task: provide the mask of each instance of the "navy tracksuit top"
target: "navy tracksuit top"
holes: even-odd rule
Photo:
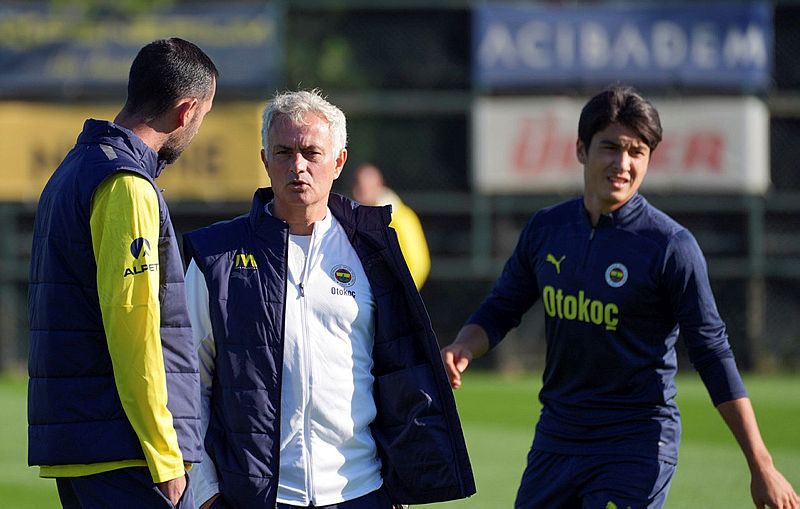
[[[709,390],[715,404],[746,395],[709,284],[705,259],[692,234],[638,195],[611,214],[601,216],[597,225],[592,228],[581,197],[540,211],[530,219],[492,292],[467,321],[484,327],[494,347],[537,299],[542,299],[545,316],[547,354],[540,399],[542,407],[533,447],[550,452],[572,454],[628,454],[676,461],[680,437],[679,411],[675,402],[677,361],[674,344],[681,333],[691,360]]]

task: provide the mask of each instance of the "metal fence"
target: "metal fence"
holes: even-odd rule
[[[471,89],[469,75],[469,2],[445,2],[438,8],[415,2],[393,2],[388,8],[365,2],[285,2],[288,39],[285,86],[321,87],[348,115],[350,157],[348,169],[367,159],[382,167],[390,184],[421,217],[433,258],[431,275],[422,292],[442,344],[450,342],[465,319],[490,289],[526,220],[536,210],[569,197],[561,195],[485,196],[471,190],[470,106],[478,91]],[[765,196],[723,195],[654,195],[643,192],[653,203],[692,230],[706,254],[713,288],[741,367],[755,369],[800,369],[800,226],[800,143],[800,61],[797,57],[800,20],[800,4],[779,1],[775,5],[775,82],[764,98],[770,110],[770,145],[772,188]],[[0,203],[0,370],[24,365],[27,354],[26,302],[28,263],[35,203]],[[544,348],[541,312],[534,311],[486,361],[484,365],[511,368],[540,366]],[[178,233],[247,211],[249,196],[236,203],[169,203]],[[645,90],[645,94],[681,95],[681,89]],[[348,194],[349,182],[346,173],[333,189]],[[272,93],[253,89],[250,96],[262,99]],[[578,88],[559,92],[583,95],[588,91]],[[545,95],[553,91],[529,90],[530,95]],[[217,101],[231,99],[221,89]]]

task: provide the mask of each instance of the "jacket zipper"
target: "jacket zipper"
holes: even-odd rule
[[[595,235],[596,227],[592,227],[589,236],[584,256],[582,265],[582,269],[585,269],[590,255],[591,249],[591,245]]]
[[[304,435],[303,440],[305,444],[304,453],[306,457],[306,488],[309,504],[313,498],[313,476],[310,427],[311,423],[310,411],[311,405],[311,379],[312,371],[310,351],[311,353],[308,323],[308,309],[305,294],[305,283],[309,277],[309,267],[313,265],[311,261],[315,251],[315,228],[312,232],[299,286],[301,301],[303,338],[304,360],[305,370],[303,382],[303,402],[304,406],[303,411]]]

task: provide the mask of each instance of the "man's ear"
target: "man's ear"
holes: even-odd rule
[[[197,110],[197,107],[199,102],[197,98],[185,98],[178,104],[177,111],[177,123],[178,127],[183,127],[190,122]]]
[[[336,159],[336,166],[334,170],[334,180],[338,179],[341,173],[347,158],[347,150],[343,148],[339,155]]]
[[[581,164],[585,164],[587,157],[585,144],[578,138],[576,141],[576,155],[578,160]]]

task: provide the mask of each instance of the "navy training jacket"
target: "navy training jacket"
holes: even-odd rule
[[[184,257],[195,260],[205,277],[209,292],[209,306],[217,353],[208,430],[204,444],[216,466],[222,495],[235,508],[275,507],[279,472],[281,385],[288,240],[288,225],[266,213],[264,208],[273,198],[272,189],[257,190],[250,214],[185,234]],[[389,228],[390,208],[365,207],[332,193],[327,204],[346,232],[365,269],[377,304],[376,328],[373,352],[377,416],[371,427],[381,461],[384,484],[393,503],[418,504],[468,497],[476,490],[453,395],[441,361],[438,345],[426,310],[403,259],[394,231]],[[253,256],[257,268],[249,278],[236,277],[235,260],[238,255]]]

